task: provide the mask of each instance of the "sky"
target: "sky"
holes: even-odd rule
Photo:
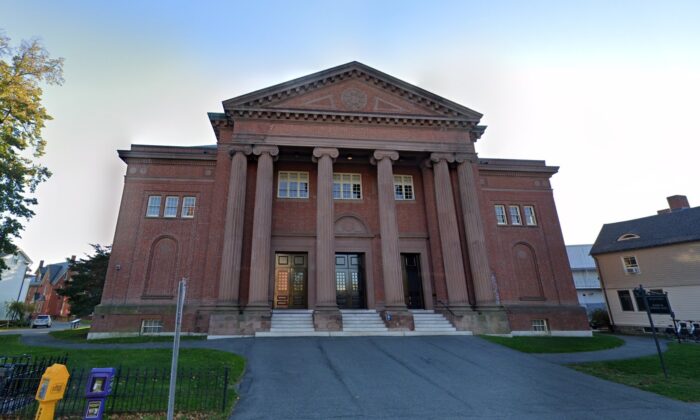
[[[666,196],[686,194],[692,207],[700,205],[700,189],[698,185],[700,70],[700,1],[656,1],[364,1],[342,2],[316,1],[122,1],[118,2],[6,0],[0,2],[0,28],[16,43],[23,39],[39,38],[53,57],[65,57],[64,85],[45,88],[44,104],[54,118],[42,132],[48,143],[43,162],[54,175],[37,189],[38,205],[18,244],[34,261],[59,262],[72,255],[84,257],[92,244],[112,244],[126,167],[115,152],[135,144],[192,145],[216,143],[206,112],[222,112],[222,100],[355,60],[485,114],[481,122],[489,127],[476,146],[480,157],[538,159],[561,168],[551,181],[566,244],[593,243],[603,224],[647,216],[667,206]]]

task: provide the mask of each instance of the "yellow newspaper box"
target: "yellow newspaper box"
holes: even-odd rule
[[[35,398],[39,403],[39,408],[36,415],[35,420],[49,420],[53,419],[56,405],[63,397],[66,389],[69,377],[70,376],[65,365],[59,364],[54,364],[47,368],[41,379]]]

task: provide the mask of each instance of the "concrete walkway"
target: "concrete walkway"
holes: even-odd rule
[[[240,386],[240,398],[231,419],[325,419],[329,418],[426,419],[488,418],[525,419],[700,419],[700,407],[696,404],[688,404],[577,372],[541,357],[518,352],[476,337],[460,336],[429,337],[368,337],[346,338],[321,337],[299,338],[254,338],[183,342],[183,347],[216,349],[238,353],[247,359],[246,372]],[[95,345],[58,342],[49,336],[25,336],[22,341],[27,344],[55,346],[65,348],[168,348],[170,343],[118,344]],[[649,342],[638,342],[640,351]]]
[[[633,336],[617,335],[615,336],[625,341],[625,344],[619,347],[611,349],[587,352],[535,354],[534,356],[547,361],[559,364],[564,364],[583,363],[614,360],[629,359],[653,355],[657,355],[657,350],[653,338],[644,336]],[[668,341],[660,338],[659,341],[662,351],[666,351]]]

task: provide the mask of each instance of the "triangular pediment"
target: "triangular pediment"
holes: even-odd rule
[[[346,64],[224,101],[223,105],[227,112],[241,109],[329,112],[407,116],[407,115],[431,118],[452,119],[477,123],[482,115],[477,112],[381,72],[358,62]]]

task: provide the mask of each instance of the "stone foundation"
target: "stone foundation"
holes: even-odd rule
[[[511,326],[512,331],[516,332],[527,331],[532,331],[532,321],[538,319],[542,319],[546,321],[549,330],[552,334],[556,331],[590,331],[587,314],[584,308],[578,305],[558,305],[554,306],[520,305],[505,306]]]
[[[389,330],[408,331],[414,330],[414,326],[413,315],[407,310],[391,310],[387,309],[387,310],[380,311],[380,315]]]
[[[501,307],[483,307],[472,310],[459,309],[450,311],[446,311],[440,312],[460,331],[470,331],[476,334],[509,334],[511,329],[508,317],[505,309]]]
[[[336,307],[335,309],[316,309],[313,313],[313,317],[314,327],[316,331],[342,331],[342,315]]]

